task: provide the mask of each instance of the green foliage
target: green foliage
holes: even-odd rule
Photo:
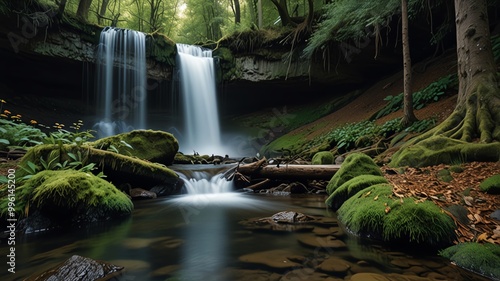
[[[480,189],[484,192],[486,192],[490,194],[500,194],[500,174],[497,174],[486,179],[482,182],[480,184]]]
[[[46,137],[43,141],[44,144],[56,144],[60,145],[65,144],[73,144],[79,146],[88,141],[94,138],[93,131],[91,130],[79,131],[77,130],[73,132],[63,129],[59,129],[55,132],[51,132],[48,137]]]
[[[381,1],[366,1],[340,0],[338,1],[333,1],[329,4],[324,6],[324,14],[323,19],[318,25],[318,27],[311,37],[306,48],[304,50],[304,56],[311,57],[317,50],[324,50],[327,45],[331,42],[347,42],[351,39],[355,41],[361,39],[365,41],[379,31],[383,27],[387,26],[394,15],[399,12],[401,1],[397,0]],[[411,16],[420,11],[419,7],[421,7],[423,0],[410,0],[408,4],[408,10]]]
[[[47,137],[41,130],[30,125],[25,124],[21,122],[16,122],[9,120],[4,119],[0,119],[0,150],[11,149],[25,149],[28,147],[41,143],[43,139]]]
[[[378,131],[378,126],[374,122],[368,121],[361,121],[363,122],[348,124],[342,127],[335,129],[326,136],[330,143],[330,146],[347,151],[352,148],[357,146],[358,147],[371,145],[376,138]],[[362,138],[361,142],[357,141]]]
[[[495,36],[491,36],[491,41],[493,54],[495,62],[498,63],[500,62],[500,35],[493,35]]]
[[[444,257],[447,258],[459,266],[466,269],[496,280],[500,279],[500,246],[496,244],[492,244],[488,243],[482,244],[471,242],[461,243],[442,250],[439,254]]]
[[[458,86],[458,79],[456,74],[450,74],[428,85],[427,87],[420,91],[413,93],[413,103],[414,109],[420,109],[426,106],[427,104],[438,101],[441,97],[445,95],[447,90],[454,87]],[[394,96],[390,95],[383,99],[389,102],[385,107],[378,111],[374,117],[374,119],[378,119],[391,113],[399,110],[403,108],[403,103],[404,97],[403,93],[398,94],[400,95]]]

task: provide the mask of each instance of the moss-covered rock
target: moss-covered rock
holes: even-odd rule
[[[329,164],[333,164],[334,162],[334,156],[332,152],[328,151],[319,151],[321,152],[317,152],[312,158],[312,164],[314,165]]]
[[[326,190],[328,194],[332,194],[336,189],[346,182],[358,176],[363,175],[370,175],[383,176],[383,175],[380,169],[373,160],[373,159],[366,155],[362,153],[354,153],[347,156],[340,168],[331,179],[328,184]]]
[[[177,192],[179,180],[179,176],[172,170],[163,165],[154,163],[134,157],[124,155],[109,151],[99,149],[86,145],[48,145],[39,145],[29,149],[18,165],[21,167],[28,167],[33,164],[37,167],[37,171],[63,169],[60,167],[55,167],[56,164],[60,164],[66,169],[71,167],[77,169],[92,163],[96,166],[96,172],[102,172],[106,175],[106,179],[117,186],[127,183],[134,187],[139,187],[147,189],[157,185],[170,186],[173,194]],[[18,169],[16,173],[18,179],[30,174],[23,169]],[[77,163],[70,155],[77,156],[81,164],[77,166],[70,166]],[[52,163],[48,169],[43,166],[42,160],[48,163]]]
[[[336,189],[326,200],[326,205],[331,208],[336,210],[348,199],[360,191],[373,185],[384,183],[389,183],[384,177],[376,175],[360,175],[349,180]]]
[[[47,170],[38,173],[26,181],[16,189],[16,213],[29,218],[35,214],[41,215],[46,218],[50,219],[52,225],[73,224],[79,224],[105,220],[131,214],[133,208],[133,204],[127,195],[117,189],[114,185],[103,179],[92,174],[73,170],[61,170],[57,171]],[[7,199],[1,201],[2,210],[6,210]]]
[[[496,244],[489,244],[491,243],[482,244],[471,242],[454,245],[440,252],[440,255],[449,259],[459,266],[466,269],[496,280],[500,279],[500,246]]]
[[[455,225],[452,219],[448,216],[436,205],[432,202],[428,201],[420,202],[413,198],[406,198],[402,199],[394,197],[391,184],[377,184],[362,190],[350,198],[339,208],[338,213],[339,220],[351,231],[355,234],[361,236],[365,236],[393,243],[426,245],[433,246],[447,246],[451,244],[454,238]]]
[[[400,150],[394,154],[389,165],[393,167],[409,166],[416,167],[431,166],[441,164],[452,164],[465,162],[480,161],[487,162],[500,160],[500,142],[486,143],[472,143],[440,136],[434,136]]]
[[[486,179],[482,182],[481,182],[479,186],[481,190],[487,193],[492,194],[500,194],[500,174],[497,174]]]
[[[171,165],[179,148],[178,142],[172,134],[163,131],[143,130],[133,130],[133,131],[116,135],[100,139],[94,142],[89,143],[90,146],[103,150],[111,150],[127,156],[133,156],[142,159],[167,165]]]

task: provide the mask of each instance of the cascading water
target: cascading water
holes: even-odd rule
[[[133,129],[146,129],[146,58],[145,37],[144,33],[131,30],[107,27],[101,31],[100,40],[97,52],[97,86],[98,108],[100,116],[99,121],[94,127],[97,132],[98,137],[103,137],[129,131]]]
[[[219,120],[217,104],[215,78],[215,72],[214,63],[211,50],[197,46],[182,44],[177,44],[179,68],[180,89],[183,103],[185,123],[184,127],[185,135],[180,144],[181,150],[189,151],[194,151],[207,154],[225,154],[221,146],[221,142]]]

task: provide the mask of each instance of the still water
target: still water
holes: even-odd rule
[[[391,273],[419,275],[433,280],[488,280],[479,276],[463,271],[434,255],[420,255],[390,249],[385,246],[361,241],[346,234],[339,238],[346,244],[344,248],[326,250],[322,248],[307,246],[298,242],[306,235],[316,235],[310,231],[278,231],[250,229],[240,222],[251,218],[268,217],[280,211],[293,211],[326,218],[335,225],[335,214],[324,207],[324,197],[319,195],[297,196],[276,196],[232,192],[213,194],[191,194],[151,200],[135,201],[135,209],[132,216],[124,220],[104,223],[91,228],[42,233],[20,237],[16,244],[16,274],[11,274],[3,270],[0,274],[0,280],[22,280],[34,274],[42,272],[76,254],[98,260],[102,260],[126,267],[124,273],[117,279],[125,281],[139,280],[144,281],[169,280],[204,281],[271,280],[349,280],[354,273],[371,272],[384,274]],[[313,269],[324,260],[333,256],[350,265],[350,270],[326,274]],[[264,260],[274,256],[278,259],[283,259],[282,255],[300,257],[293,261],[300,265],[281,269],[265,265]],[[261,253],[262,262],[250,262],[242,256]],[[7,253],[7,245],[1,244],[2,253]],[[329,279],[320,278],[330,275]]]

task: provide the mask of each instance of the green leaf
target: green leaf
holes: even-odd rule
[[[0,139],[0,143],[8,145],[10,144],[10,141],[6,139]]]

